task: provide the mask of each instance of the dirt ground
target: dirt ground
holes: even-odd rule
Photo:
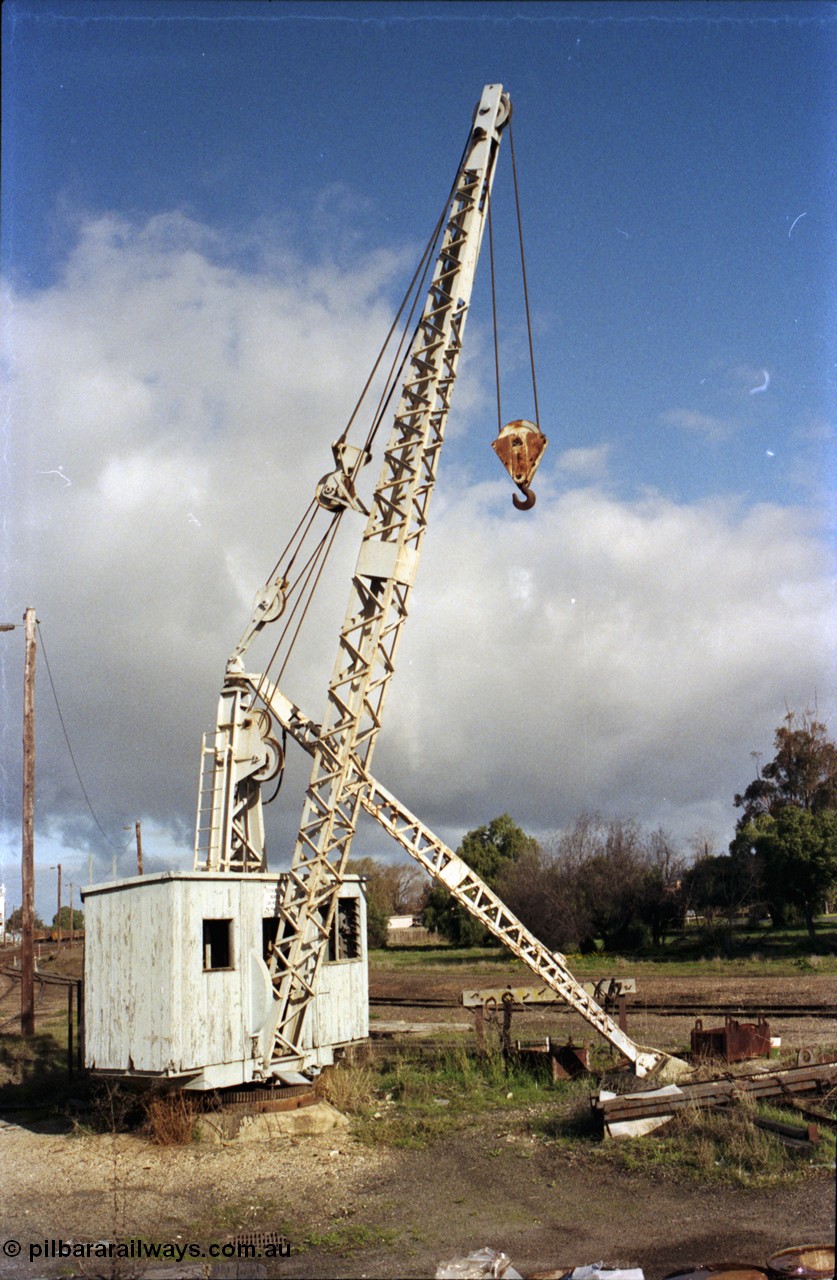
[[[432,1277],[440,1261],[486,1246],[506,1251],[522,1275],[600,1261],[642,1267],[648,1280],[657,1280],[689,1265],[733,1260],[762,1266],[772,1253],[791,1244],[834,1239],[834,1178],[823,1174],[781,1190],[708,1189],[603,1170],[581,1157],[572,1159],[529,1133],[524,1116],[504,1111],[501,1121],[485,1117],[425,1151],[362,1147],[346,1133],[241,1146],[161,1149],[133,1136],[65,1137],[6,1127],[0,1133],[3,1171],[3,1237],[23,1243],[21,1259],[0,1261],[0,1275],[8,1277],[142,1275],[142,1269],[114,1271],[95,1263],[28,1262],[28,1244],[46,1239],[103,1240],[137,1237],[156,1242],[220,1242],[249,1230],[286,1231],[292,1256],[280,1263],[203,1264],[197,1271],[173,1264],[164,1273],[173,1276]]]
[[[364,1146],[346,1128],[306,1139],[285,1136],[263,1143],[160,1148],[135,1135],[51,1133],[8,1112],[0,1125],[3,1218],[2,1239],[22,1242],[20,1257],[0,1257],[0,1276],[16,1279],[59,1276],[234,1277],[431,1277],[441,1261],[487,1246],[506,1251],[522,1276],[595,1262],[642,1267],[648,1280],[700,1263],[734,1261],[763,1266],[770,1254],[789,1245],[834,1240],[835,1175],[813,1173],[802,1181],[774,1190],[720,1189],[617,1171],[575,1148],[573,1154],[531,1131],[526,1107],[481,1114],[424,1150]],[[91,1241],[141,1237],[144,1241],[202,1244],[228,1240],[247,1232],[285,1231],[292,1257],[279,1261],[134,1264],[29,1260],[28,1246],[52,1239]],[[834,980],[808,974],[784,979],[723,979],[642,979],[640,998],[712,1003],[748,1001],[752,1006],[834,1002]],[[418,1011],[396,1003],[419,994],[402,974],[375,974],[372,994],[392,997],[392,1005],[373,1009],[377,1017],[468,1022],[464,1009]],[[837,1021],[792,1016],[772,1026],[786,1047],[837,1046]],[[671,1049],[687,1041],[692,1018],[655,1018],[636,1007],[628,1025],[635,1038]],[[421,995],[457,996],[465,985],[498,985],[495,973],[461,979],[422,978]],[[550,1009],[534,1017],[552,1034],[561,1034],[570,1023]]]
[[[720,1007],[749,1009],[749,1020],[755,1021],[760,1011],[783,1006],[790,1011],[781,1017],[770,1015],[771,1034],[782,1039],[782,1052],[807,1048],[827,1050],[837,1047],[837,982],[833,976],[802,973],[794,976],[738,977],[714,976],[663,977],[643,975],[638,981],[637,994],[628,999],[628,1032],[635,1041],[676,1053],[688,1048],[696,1016],[703,1015],[703,1027],[723,1026],[723,1015],[710,1011]],[[424,970],[420,975],[377,971],[370,974],[370,995],[377,1000],[371,1011],[372,1029],[377,1021],[395,1021],[456,1024],[471,1031],[473,1014],[461,1006],[425,1009],[399,1005],[399,1000],[443,999],[458,1002],[464,988],[502,988],[509,979],[489,971],[465,975],[435,975]],[[590,1039],[590,1028],[579,1016],[559,1005],[513,1014],[512,1036],[523,1039],[549,1035],[561,1040],[573,1037],[577,1043]],[[834,1011],[827,1017],[813,1017],[789,1012],[796,1006],[828,1005]],[[689,1013],[661,1016],[644,1006],[668,1003],[684,1004]],[[391,998],[392,1004],[376,1003]]]

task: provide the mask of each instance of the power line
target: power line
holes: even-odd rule
[[[101,824],[91,802],[83,781],[72,749],[51,671],[40,623],[37,621],[37,629],[51,688],[59,718],[68,750],[82,793],[93,818],[99,830],[111,847],[124,853],[128,845],[121,849],[107,834]]]

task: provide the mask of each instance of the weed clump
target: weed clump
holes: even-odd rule
[[[324,1099],[341,1112],[348,1114],[363,1114],[374,1106],[375,1098],[375,1075],[368,1066],[341,1063],[324,1069],[317,1081],[316,1091],[318,1096]]]
[[[144,1131],[153,1143],[163,1146],[187,1145],[193,1140],[198,1110],[197,1103],[180,1090],[152,1095],[144,1103],[145,1115]]]

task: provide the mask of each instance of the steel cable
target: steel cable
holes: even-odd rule
[[[532,377],[534,403],[535,425],[540,428],[537,388],[532,331],[524,246],[520,203],[512,124],[509,119],[509,135],[518,230],[520,247],[522,275]]]
[[[110,846],[123,854],[128,845],[121,849],[107,834],[101,824],[90,799],[81,776],[70,741],[58,697],[49,662],[41,628],[40,622],[36,621],[39,639],[55,704],[67,747],[82,793],[96,825]]]

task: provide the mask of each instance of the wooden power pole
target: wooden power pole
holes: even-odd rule
[[[58,862],[57,867],[58,878],[57,879],[57,941],[60,947],[62,940],[62,924],[61,920],[62,904],[62,864]]]
[[[21,966],[21,1031],[24,1036],[33,1036],[35,1031],[34,1002],[34,788],[35,766],[34,713],[34,687],[36,648],[36,610],[28,606],[24,614],[25,633],[23,756],[22,877]]]
[[[143,876],[143,858],[141,832],[141,824],[138,819],[135,824],[137,855],[137,861],[138,875]]]

